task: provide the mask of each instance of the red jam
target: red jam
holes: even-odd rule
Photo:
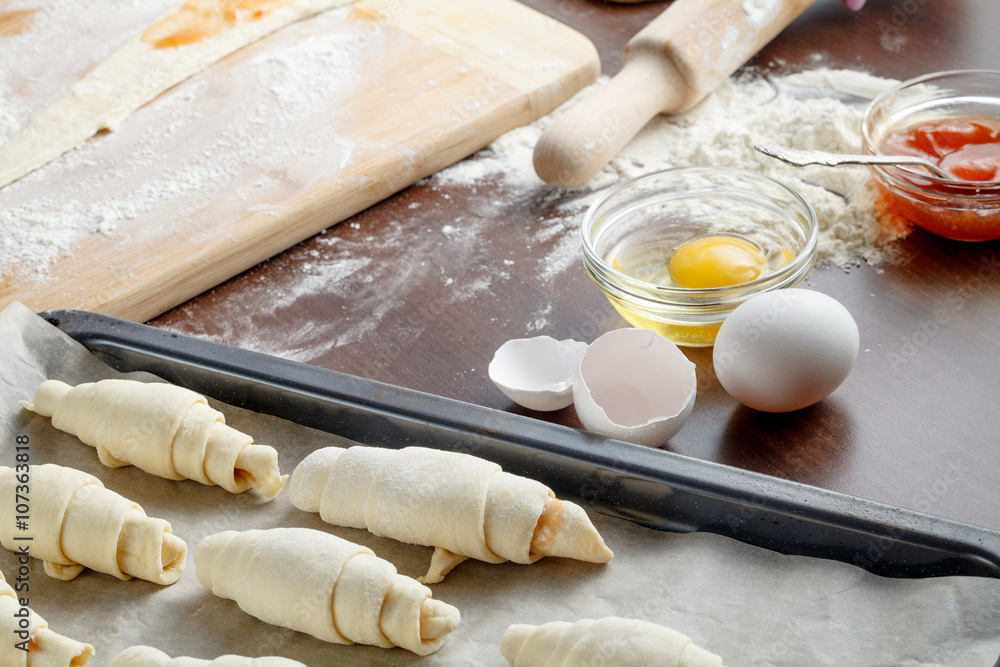
[[[927,158],[955,177],[960,182],[951,184],[919,175],[914,171],[891,168],[887,170],[901,184],[879,181],[884,212],[904,219],[939,235],[957,240],[978,241],[1000,238],[1000,188],[996,184],[1000,179],[1000,120],[980,118],[955,118],[929,122],[888,134],[879,147],[882,153],[888,155],[913,155]]]
[[[1000,181],[1000,122],[986,119],[949,119],[919,125],[907,130],[887,135],[881,146],[882,153],[889,155],[913,155],[927,158],[960,180],[969,181]]]

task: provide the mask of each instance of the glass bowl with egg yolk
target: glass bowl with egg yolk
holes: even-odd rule
[[[756,294],[797,285],[804,279],[816,259],[817,225],[812,207],[795,191],[776,180],[751,171],[712,167],[682,167],[648,174],[622,183],[594,202],[586,213],[581,227],[585,268],[613,306],[633,326],[653,330],[677,344],[694,347],[711,346],[724,319],[736,307]]]
[[[929,159],[953,176],[954,180],[940,178],[918,168],[872,166],[871,170],[878,193],[877,206],[880,216],[889,221],[902,220],[949,239],[964,241],[982,241],[1000,238],[1000,70],[959,70],[929,74],[906,81],[881,94],[870,103],[862,122],[862,139],[865,152],[876,155],[916,155]]]

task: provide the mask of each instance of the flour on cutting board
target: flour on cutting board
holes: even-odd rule
[[[237,173],[264,164],[295,164],[308,171],[307,161],[321,162],[325,170],[346,168],[351,162],[353,145],[339,134],[333,121],[305,142],[292,140],[295,125],[308,117],[320,103],[337,95],[347,95],[358,82],[359,63],[363,57],[350,32],[332,30],[298,39],[242,59],[230,67],[224,81],[211,83],[204,73],[190,78],[140,110],[116,132],[96,138],[53,163],[0,190],[0,271],[29,267],[43,276],[49,262],[67,251],[74,242],[89,235],[113,233],[122,222],[185,215],[221,196],[249,202],[266,183],[267,173],[239,189],[231,187]],[[21,107],[0,102],[0,137],[9,136],[32,115]],[[316,18],[333,26],[344,20],[349,7]],[[9,70],[0,68],[0,93],[10,87]],[[224,124],[205,122],[210,119],[227,118]],[[285,32],[293,34],[300,27],[292,25]]]
[[[136,32],[136,26],[148,25],[176,4],[176,0],[117,0],[112,10],[94,11],[94,0],[8,0],[2,5],[6,11],[27,10],[32,12],[27,29],[14,36],[4,38],[0,50],[0,143],[11,137],[35,114],[62,95],[66,90],[52,84],[54,54],[58,54],[60,70],[65,69],[69,75],[79,78],[119,47]],[[27,91],[32,93],[30,100],[14,93]],[[99,34],[101,39],[87,39],[92,34]]]
[[[20,123],[19,120],[22,114],[19,107],[15,102],[16,98],[13,94],[9,85],[0,76],[0,143],[5,142],[8,138],[16,133]]]
[[[742,7],[746,15],[747,25],[754,29],[760,29],[773,20],[775,16],[779,13],[782,7],[782,0],[743,0]]]

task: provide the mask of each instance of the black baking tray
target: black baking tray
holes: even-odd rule
[[[958,575],[1000,578],[1000,532],[948,520],[657,449],[652,449],[517,415],[423,393],[84,311],[51,311],[41,315],[118,371],[144,371],[229,404],[274,415],[368,445],[395,448],[417,445],[473,454],[499,463],[506,471],[538,479],[562,497],[573,498],[589,509],[661,530],[712,532],[782,553],[826,558],[851,563],[878,575],[907,578]]]

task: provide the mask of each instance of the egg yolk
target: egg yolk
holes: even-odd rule
[[[687,241],[676,249],[669,262],[668,269],[672,281],[679,286],[689,288],[708,288],[730,286],[751,281],[759,277],[768,268],[767,260],[757,246],[746,240],[730,236],[708,236]]]

